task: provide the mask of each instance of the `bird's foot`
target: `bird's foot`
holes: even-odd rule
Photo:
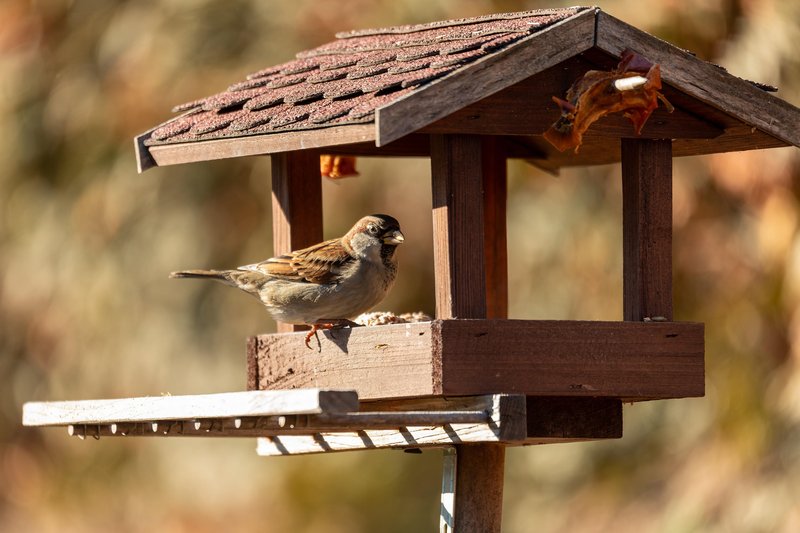
[[[347,319],[322,319],[311,325],[311,328],[305,336],[305,344],[308,349],[312,349],[310,343],[311,337],[316,337],[320,350],[321,348],[321,344],[317,331],[322,330],[341,329],[347,327],[358,327],[362,325]]]

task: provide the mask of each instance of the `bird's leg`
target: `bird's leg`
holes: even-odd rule
[[[311,350],[310,341],[313,336],[316,336],[319,344],[318,331],[320,330],[339,329],[347,327],[357,327],[362,325],[347,319],[321,319],[311,325],[311,328],[305,337],[305,344]]]

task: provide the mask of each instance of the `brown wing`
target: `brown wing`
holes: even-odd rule
[[[257,264],[240,267],[240,269],[257,271],[283,280],[321,284],[338,283],[343,272],[354,259],[343,246],[340,239],[334,239],[284,255],[272,258]]]

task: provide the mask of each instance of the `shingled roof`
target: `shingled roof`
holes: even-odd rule
[[[480,133],[520,136],[515,144],[523,156],[553,166],[610,162],[604,142],[592,144],[591,133],[580,157],[557,154],[536,137],[559,115],[549,96],[562,95],[573,79],[590,68],[611,68],[623,48],[633,47],[661,65],[667,94],[677,105],[677,114],[656,113],[644,133],[652,137],[716,139],[715,143],[690,142],[676,145],[676,155],[797,144],[797,127],[776,128],[775,111],[796,117],[797,109],[716,67],[621,22],[595,8],[577,7],[491,15],[467,19],[339,33],[336,40],[300,54],[292,61],[256,72],[220,93],[175,107],[181,115],[136,138],[141,170],[150,166],[322,146],[351,145],[381,147],[418,131]],[[618,138],[630,133],[626,125],[610,117],[596,131]],[[502,115],[510,108],[519,124]],[[752,127],[761,135],[740,137]],[[733,102],[718,97],[725,92],[734,94]],[[421,148],[407,148],[400,152],[415,153]],[[497,125],[508,123],[508,131]]]

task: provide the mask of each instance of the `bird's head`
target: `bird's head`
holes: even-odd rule
[[[396,246],[404,242],[404,236],[400,230],[399,222],[392,216],[381,214],[365,216],[358,221],[344,237],[345,245],[350,247],[355,255],[375,260],[381,257],[392,257]]]

